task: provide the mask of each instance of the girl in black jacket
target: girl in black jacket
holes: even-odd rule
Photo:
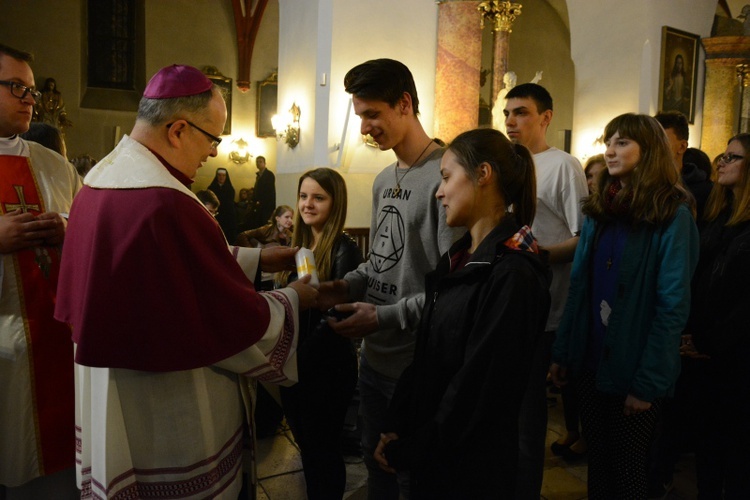
[[[530,231],[536,204],[534,164],[527,148],[513,144],[497,130],[479,129],[460,134],[448,148],[441,161],[442,182],[436,195],[445,208],[448,226],[467,226],[468,232],[442,258],[436,270],[426,277],[426,299],[413,363],[402,375],[391,403],[391,421],[374,455],[386,471],[410,471],[411,498],[508,498],[514,495],[518,457],[518,413],[529,375],[534,347],[544,330],[550,303],[548,290],[550,275]]]
[[[319,311],[312,309],[300,314],[300,338],[297,351],[299,382],[293,386],[280,388],[283,408],[295,439],[300,448],[306,484],[307,496],[309,500],[342,498],[345,490],[346,472],[340,448],[340,439],[348,406],[354,393],[357,379],[357,362],[352,340],[336,335],[327,324]],[[329,168],[320,168],[304,173],[299,181],[297,212],[295,216],[292,246],[310,248],[313,252],[320,281],[341,279],[361,263],[362,255],[355,242],[343,231],[347,210],[347,194],[345,182],[339,173]],[[285,283],[297,277],[281,275],[281,281]]]
[[[682,349],[684,355],[693,357],[694,382],[691,388],[695,398],[699,422],[696,430],[696,467],[699,498],[746,498],[750,489],[750,456],[748,452],[750,440],[746,427],[750,417],[750,383],[747,372],[747,344],[748,330],[747,308],[750,301],[750,167],[750,134],[744,133],[731,138],[719,161],[716,181],[709,197],[704,215],[705,223],[700,227],[701,241],[699,262],[694,276],[690,318]]]

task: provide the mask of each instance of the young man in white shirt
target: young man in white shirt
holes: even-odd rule
[[[548,251],[553,274],[550,290],[552,302],[544,338],[538,347],[531,376],[519,417],[519,471],[517,499],[539,498],[542,484],[547,417],[546,396],[546,376],[549,365],[550,349],[567,297],[570,269],[583,220],[579,201],[588,194],[585,176],[579,161],[569,154],[549,145],[546,139],[546,133],[553,116],[553,103],[549,92],[539,84],[527,83],[513,87],[506,96],[507,101],[504,111],[507,134],[511,141],[524,145],[533,154],[537,181],[537,209],[532,231],[541,246]]]

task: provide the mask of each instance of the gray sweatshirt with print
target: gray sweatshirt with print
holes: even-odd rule
[[[376,178],[373,185],[372,212],[369,259],[343,278],[349,283],[351,299],[377,305],[377,314],[380,330],[364,338],[362,353],[370,367],[381,374],[396,379],[412,361],[415,343],[415,334],[419,324],[424,303],[424,275],[435,269],[441,255],[465,232],[465,228],[451,228],[446,225],[444,208],[435,196],[441,181],[440,162],[444,150],[438,149],[407,172],[400,169],[396,175],[394,164],[384,169]],[[397,176],[399,180],[400,191],[396,188]]]

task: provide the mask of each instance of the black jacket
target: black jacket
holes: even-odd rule
[[[720,383],[717,388],[727,400],[735,399],[744,401],[748,399],[745,395],[750,394],[750,378],[747,365],[748,343],[750,332],[747,310],[750,303],[750,221],[731,227],[724,226],[730,213],[727,209],[718,217],[701,228],[701,242],[699,263],[693,278],[691,309],[687,332],[693,334],[693,341],[697,350],[712,357],[705,365]]]
[[[273,172],[266,168],[262,173],[258,172],[256,182],[254,187],[252,203],[254,205],[255,225],[249,229],[261,226],[268,222],[276,207],[276,199],[275,176]]]
[[[507,220],[496,227],[481,243],[464,268],[450,273],[450,256],[471,245],[470,234],[464,235],[441,260],[436,270],[426,276],[426,299],[413,362],[399,380],[390,408],[391,425],[383,432],[396,432],[400,437],[386,446],[386,458],[394,469],[411,471],[413,498],[507,498],[515,489],[518,449],[518,416],[521,400],[527,385],[535,346],[543,333],[550,306],[549,288],[551,273],[541,256],[530,252],[510,249],[503,244],[520,229],[514,222]]]
[[[683,182],[695,199],[696,203],[697,221],[702,218],[704,210],[708,197],[713,186],[712,182],[705,173],[692,163],[683,163],[682,177]]]
[[[220,203],[219,210],[216,219],[223,231],[227,240],[230,244],[234,244],[237,233],[237,227],[236,212],[234,206],[235,191],[229,178],[221,187],[216,179],[208,187],[217,197]]]
[[[301,363],[304,356],[306,362],[309,357],[311,363],[319,363],[321,358],[315,359],[308,350],[314,349],[317,354],[323,354],[325,359],[325,346],[340,345],[345,352],[350,349],[351,341],[347,338],[335,334],[328,325],[321,311],[313,308],[300,313],[300,337],[298,350],[299,358],[297,362]],[[337,280],[342,279],[349,272],[357,268],[363,260],[361,252],[355,241],[347,233],[342,233],[334,243],[329,280]],[[295,272],[290,277],[290,281],[298,279]],[[315,338],[313,344],[309,343],[311,338]]]

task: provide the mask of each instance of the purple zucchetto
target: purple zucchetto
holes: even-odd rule
[[[213,84],[201,71],[191,66],[174,64],[161,69],[151,78],[144,91],[143,97],[153,99],[164,99],[184,97],[200,94],[211,89]]]

